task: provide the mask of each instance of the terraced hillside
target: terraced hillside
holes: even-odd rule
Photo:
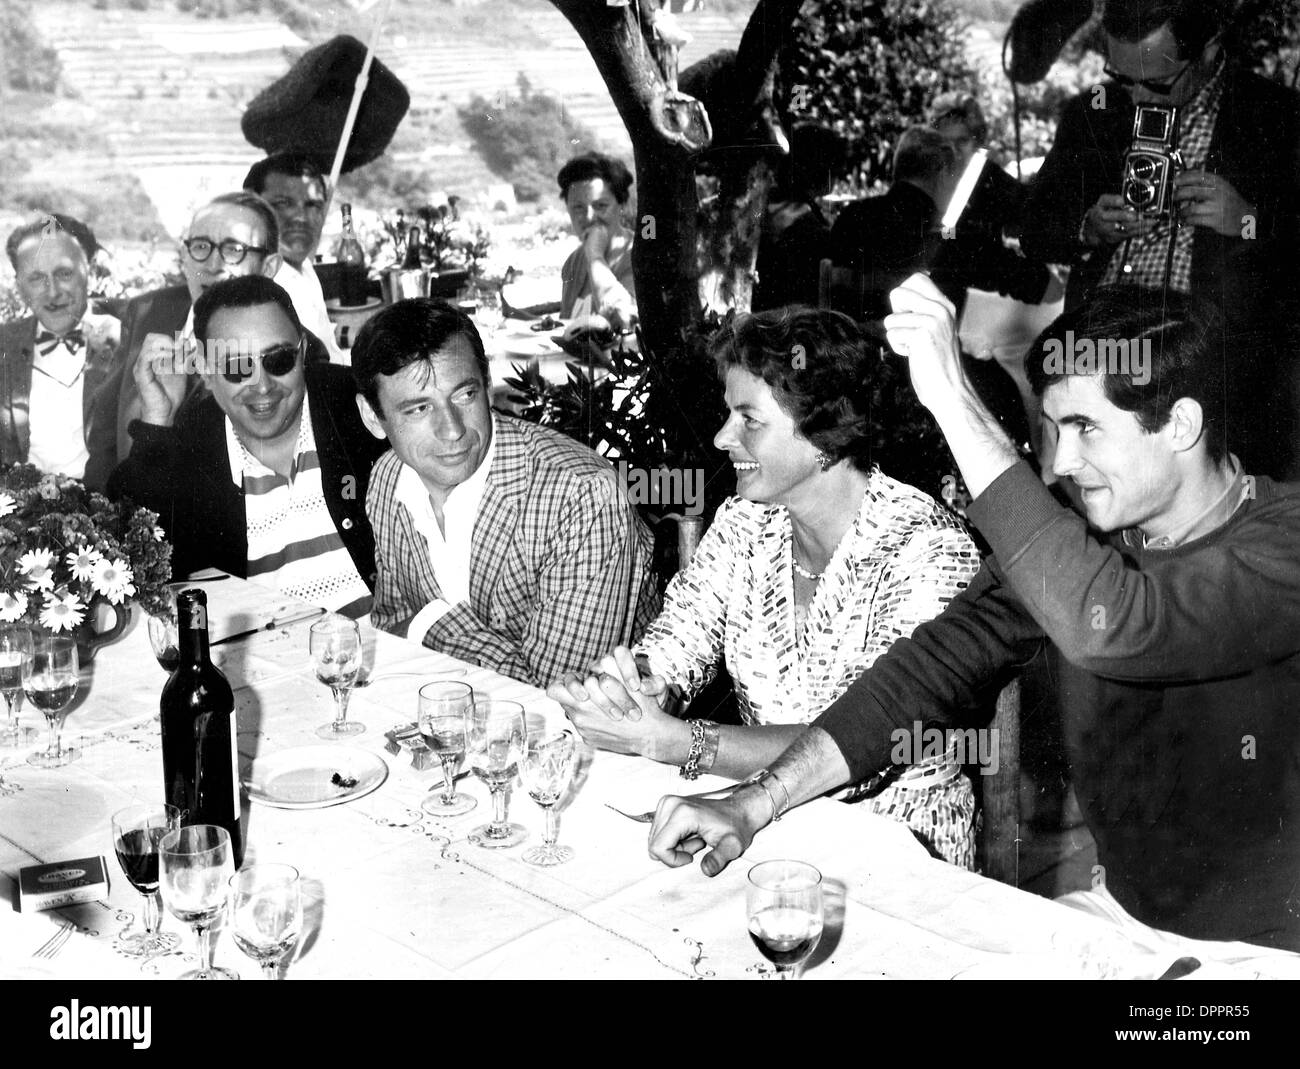
[[[251,19],[198,20],[175,12],[95,11],[88,3],[42,2],[33,6],[33,17],[44,38],[57,49],[68,87],[76,94],[80,111],[106,139],[109,156],[102,163],[114,171],[138,176],[171,230],[180,224],[196,200],[237,180],[259,153],[243,140],[238,118],[249,100],[312,44],[277,23]],[[514,90],[520,72],[537,88],[559,97],[568,111],[612,145],[628,145],[621,123],[587,51],[564,18],[544,0],[523,0],[511,7],[511,32],[479,31],[450,4],[399,0],[394,29],[385,34],[377,54],[404,80],[412,95],[412,114],[405,125],[432,126],[443,132],[434,143],[413,145],[399,133],[394,156],[419,161],[436,185],[467,192],[496,182],[454,120],[455,110],[477,93],[489,98]],[[685,63],[738,40],[746,16],[699,12],[682,17],[695,40],[684,52]],[[320,40],[340,30],[364,35],[364,22],[321,28]],[[438,39],[424,27],[440,21],[449,39]],[[440,20],[428,18],[432,7]]]

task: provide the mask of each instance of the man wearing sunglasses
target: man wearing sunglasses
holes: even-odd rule
[[[185,283],[145,293],[129,301],[123,313],[122,342],[117,380],[108,384],[110,396],[116,395],[118,418],[97,429],[99,448],[112,451],[114,464],[129,453],[132,444],[127,429],[131,421],[140,417],[143,407],[131,372],[143,355],[157,367],[169,367],[173,373],[166,381],[178,401],[201,391],[201,380],[193,366],[193,304],[204,291],[224,279],[253,275],[274,276],[279,266],[277,217],[263,199],[247,190],[218,196],[197,210],[180,242],[179,257]]]
[[[185,405],[162,371],[142,353],[132,372],[141,402],[141,416],[130,424],[133,449],[111,478],[109,492],[155,510],[173,545],[173,573],[177,578],[211,566],[255,580],[322,607],[356,617],[369,611],[374,573],[374,544],[364,507],[370,467],[385,447],[368,433],[357,410],[349,371],[324,361],[307,362],[310,336],[302,327],[288,293],[268,278],[257,274],[216,282],[195,301],[193,322],[207,394]]]
[[[1225,319],[1229,375],[1226,404],[1238,451],[1248,470],[1279,477],[1294,474],[1294,403],[1282,353],[1294,348],[1286,326],[1296,310],[1297,191],[1300,187],[1300,96],[1241,68],[1226,54],[1224,6],[1219,0],[1108,0],[1104,17],[1108,79],[1065,104],[1054,145],[1033,185],[1025,217],[1023,247],[1030,256],[1072,265],[1065,307],[1076,308],[1098,285],[1129,285],[1188,294],[1214,303]],[[1141,213],[1124,201],[1122,181],[1139,105],[1177,108],[1174,146],[1182,158],[1173,176],[1172,210],[1161,215]]]

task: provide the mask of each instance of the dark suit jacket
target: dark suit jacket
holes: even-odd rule
[[[1227,237],[1202,226],[1195,228],[1191,276],[1191,296],[1214,304],[1223,316],[1226,336],[1228,444],[1253,474],[1291,475],[1295,434],[1291,373],[1296,349],[1297,304],[1300,299],[1300,96],[1251,73],[1230,66],[1226,71],[1221,113],[1211,140],[1206,169],[1226,177],[1241,196],[1258,209],[1254,238]],[[1079,306],[1103,275],[1115,246],[1089,250],[1077,241],[1084,215],[1103,193],[1120,193],[1123,157],[1131,142],[1134,107],[1125,90],[1106,82],[1104,98],[1090,91],[1065,104],[1053,147],[1032,186],[1024,218],[1023,246],[1030,255],[1072,265],[1065,306]],[[1107,106],[1092,107],[1100,98]]]
[[[183,411],[173,427],[161,427],[136,420],[129,425],[134,447],[109,480],[109,497],[129,499],[158,513],[173,547],[172,573],[179,578],[204,567],[215,567],[244,578],[247,571],[247,531],[243,494],[231,479],[225,433],[225,415],[209,393]],[[388,445],[366,431],[355,402],[356,389],[347,369],[317,362],[306,367],[307,393],[326,500],[336,527],[362,578],[373,588],[375,576],[374,540],[364,509],[371,467]]]
[[[38,323],[34,314],[22,319],[0,325],[0,463],[18,463],[27,461],[30,442],[29,407],[33,364]],[[113,359],[93,358],[86,366],[82,394],[82,418],[89,457],[83,480],[90,489],[102,491],[116,462],[116,453],[106,439],[103,428],[112,426],[110,388],[116,369]]]
[[[100,421],[92,452],[98,451],[111,458],[110,473],[120,458],[126,458],[132,447],[127,428],[126,410],[137,395],[132,371],[147,334],[160,333],[173,337],[184,327],[191,303],[187,286],[179,285],[166,287],[139,295],[128,302],[122,315],[121,341],[114,375],[105,386],[106,404],[115,414],[115,419]]]

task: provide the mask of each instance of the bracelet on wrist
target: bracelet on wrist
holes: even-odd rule
[[[764,792],[771,806],[771,822],[776,823],[790,809],[790,798],[786,787],[777,775],[768,769],[761,769],[741,782],[740,787],[751,785],[760,787]],[[776,792],[777,787],[780,791],[781,798],[779,801]]]
[[[696,780],[701,773],[700,763],[705,751],[707,734],[705,721],[696,719],[688,721],[692,735],[691,741],[686,760],[680,768],[680,775],[687,780]]]

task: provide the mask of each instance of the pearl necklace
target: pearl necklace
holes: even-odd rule
[[[792,563],[796,573],[805,579],[814,582],[819,580],[824,573],[813,573],[802,567],[794,557],[792,552]]]

